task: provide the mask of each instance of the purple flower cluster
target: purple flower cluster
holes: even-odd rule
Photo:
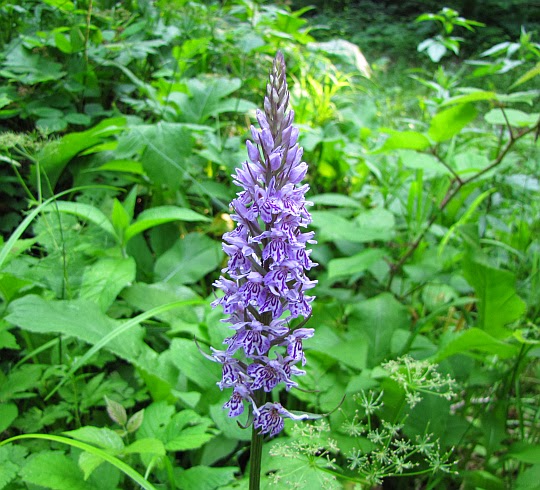
[[[307,164],[302,161],[303,150],[297,143],[298,129],[293,126],[294,112],[287,110],[289,99],[283,54],[278,53],[274,61],[264,101],[264,111],[256,111],[260,129],[251,126],[252,141],[247,141],[248,161],[244,162],[233,177],[234,183],[243,189],[231,203],[234,213],[230,216],[236,223],[235,229],[223,235],[223,248],[229,258],[224,274],[213,284],[225,294],[213,302],[213,306],[221,305],[229,317],[223,321],[231,324],[234,334],[225,340],[226,349],[221,351],[212,348],[212,359],[222,364],[223,376],[218,385],[221,389],[233,388],[232,396],[224,406],[233,418],[244,412],[244,401],[252,406],[254,427],[264,434],[277,435],[284,427],[283,417],[301,419],[307,416],[291,414],[280,403],[264,403],[266,393],[270,392],[282,382],[287,390],[298,385],[292,378],[306,373],[295,365],[306,362],[301,342],[313,335],[313,329],[302,327],[310,316],[313,297],[305,293],[317,284],[307,278],[306,271],[317,265],[309,259],[311,250],[306,249],[306,244],[313,243],[313,232],[301,232],[311,221],[304,195],[310,186],[300,184],[307,171]],[[292,330],[289,322],[298,317],[304,318],[299,327]]]

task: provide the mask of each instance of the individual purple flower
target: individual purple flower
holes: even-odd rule
[[[254,427],[260,429],[260,433],[264,434],[268,434],[271,436],[277,435],[284,428],[284,418],[290,418],[294,420],[301,420],[306,419],[310,416],[306,414],[298,415],[293,414],[285,409],[280,403],[267,403],[256,410],[255,412],[254,421]]]
[[[302,328],[311,314],[311,303],[314,298],[306,293],[317,284],[307,278],[306,271],[317,265],[309,258],[311,251],[305,247],[313,242],[313,232],[304,231],[312,220],[307,208],[311,203],[304,199],[309,186],[300,184],[307,171],[307,164],[302,161],[303,150],[298,144],[299,130],[293,126],[294,112],[288,109],[289,96],[283,56],[279,52],[274,61],[264,101],[264,111],[257,110],[256,116],[260,129],[251,126],[252,141],[246,141],[248,159],[234,172],[233,181],[241,189],[231,203],[234,212],[230,215],[237,227],[223,235],[223,249],[228,257],[227,267],[222,270],[223,275],[213,285],[224,293],[211,304],[215,307],[220,304],[229,316],[226,320],[234,333],[224,341],[225,351],[213,350],[212,356],[206,356],[222,365],[223,375],[218,385],[221,389],[234,388],[231,397],[224,405],[231,418],[243,414],[246,401],[254,416],[253,425],[263,434],[277,435],[284,426],[283,418],[303,419],[308,417],[293,415],[277,403],[264,403],[265,394],[282,385],[288,390],[298,385],[291,377],[306,374],[294,365],[306,363],[302,342],[313,335],[313,329]],[[291,323],[297,317],[305,318],[295,330]]]

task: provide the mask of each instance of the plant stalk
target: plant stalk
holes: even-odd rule
[[[262,454],[263,440],[263,436],[259,433],[255,427],[252,427],[252,434],[250,454],[250,469],[249,486],[249,490],[260,490],[261,468]]]

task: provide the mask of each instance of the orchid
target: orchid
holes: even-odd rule
[[[289,98],[283,54],[277,53],[268,82],[263,111],[255,112],[259,128],[251,127],[252,140],[246,143],[248,160],[242,163],[233,176],[234,183],[242,189],[230,204],[234,211],[230,217],[236,222],[235,228],[223,235],[223,249],[229,258],[222,275],[213,285],[224,293],[212,303],[213,307],[220,305],[228,316],[225,320],[234,333],[224,341],[225,350],[213,350],[212,359],[223,365],[223,377],[218,383],[219,389],[234,388],[231,397],[224,407],[232,418],[242,414],[247,403],[253,416],[253,427],[263,434],[274,436],[284,428],[284,418],[303,419],[304,415],[294,415],[278,403],[265,403],[265,395],[282,384],[288,391],[298,385],[294,378],[306,373],[295,365],[306,363],[302,342],[313,336],[315,330],[303,327],[311,313],[313,297],[307,293],[317,284],[306,276],[306,271],[317,265],[311,259],[307,244],[314,243],[313,232],[304,231],[311,219],[305,195],[310,186],[300,184],[307,171],[307,164],[302,161],[303,150],[298,143],[298,129],[293,125],[294,111],[288,110]],[[299,327],[291,327],[292,320],[303,317]]]

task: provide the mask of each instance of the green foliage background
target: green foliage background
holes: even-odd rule
[[[535,38],[534,6],[501,30],[493,12],[506,10],[508,2],[491,0],[492,10],[470,1],[459,14],[435,2],[423,2],[421,11],[410,2],[321,2],[287,4],[245,0],[222,1],[1,1],[0,6],[0,233],[0,489],[57,489],[174,488],[192,490],[245,488],[250,436],[220,409],[229,396],[216,387],[221,371],[199,353],[228,335],[220,312],[210,309],[214,282],[225,262],[219,239],[232,225],[228,204],[236,192],[229,175],[246,156],[244,144],[257,106],[261,104],[271,60],[279,48],[286,56],[291,95],[309,172],[318,281],[312,325],[317,335],[306,343],[307,375],[299,380],[302,390],[274,394],[290,409],[329,414],[322,424],[287,423],[285,433],[265,446],[263,488],[372,488],[384,481],[385,488],[536,489],[540,476],[539,410],[540,228],[539,90],[540,48]]]

